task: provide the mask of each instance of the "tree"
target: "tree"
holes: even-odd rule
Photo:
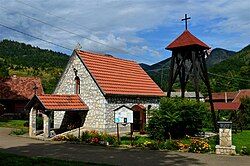
[[[0,77],[4,77],[9,76],[9,72],[7,64],[5,60],[1,58],[0,59]]]
[[[203,126],[203,122],[207,117],[209,112],[206,104],[204,103],[193,100],[178,98],[161,98],[160,105],[159,109],[151,111],[147,130],[149,134],[153,139],[162,140],[169,138],[169,139],[174,138],[182,137],[186,135],[186,134],[193,135],[200,130]]]

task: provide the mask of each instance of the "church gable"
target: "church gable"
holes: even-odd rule
[[[104,124],[104,116],[105,106],[106,100],[101,90],[98,86],[86,67],[85,66],[82,62],[78,55],[73,52],[73,54],[60,80],[54,93],[57,94],[75,94],[76,92],[76,73],[75,73],[77,70],[77,76],[79,79],[79,86],[79,95],[84,102],[89,106],[89,111],[84,124],[86,128],[90,126],[97,129],[102,127]],[[61,124],[65,113],[62,112],[60,113],[55,114],[55,120],[57,119],[58,128]]]

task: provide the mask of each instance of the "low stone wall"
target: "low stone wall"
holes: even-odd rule
[[[233,145],[229,147],[225,147],[218,145],[216,145],[216,154],[225,155],[235,155],[236,153],[235,148],[236,150],[236,146],[233,146]]]

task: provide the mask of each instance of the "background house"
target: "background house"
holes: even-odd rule
[[[0,78],[0,102],[5,108],[4,112],[2,116],[19,117],[24,114],[25,114],[24,109],[25,106],[35,93],[35,90],[38,95],[43,94],[43,89],[40,78],[32,77],[21,77],[17,76],[13,75],[15,76],[4,78]],[[35,89],[33,88],[36,87]]]
[[[185,98],[191,99],[195,99],[196,101],[196,96],[195,92],[190,92],[186,91],[184,95],[185,95]],[[171,92],[171,97],[181,97],[181,92],[179,91],[177,92]],[[199,95],[200,101],[205,101],[204,97],[199,91]],[[164,93],[167,95],[167,92]]]

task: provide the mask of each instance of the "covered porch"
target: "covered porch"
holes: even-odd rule
[[[26,110],[29,110],[29,136],[32,137],[36,137],[37,135],[37,115],[41,115],[43,120],[43,137],[46,138],[50,138],[51,136],[51,127],[53,127],[53,117],[54,111],[63,111],[70,112],[70,114],[75,114],[79,116],[83,113],[85,113],[89,110],[87,106],[81,99],[78,95],[51,95],[47,94],[49,95],[38,95],[40,96],[34,95],[33,97],[25,107]],[[80,125],[81,123],[77,124]]]

